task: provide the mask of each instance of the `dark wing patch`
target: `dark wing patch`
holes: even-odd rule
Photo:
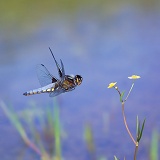
[[[61,66],[61,79],[64,80],[65,78],[65,72],[63,63],[61,59],[60,58]]]
[[[63,66],[62,60],[60,60],[61,61],[61,67],[60,66],[57,62],[51,49],[49,48],[50,51],[56,64],[59,76],[63,81],[65,76],[64,66]],[[62,68],[61,68],[62,67]]]
[[[52,77],[52,83],[58,82],[56,81],[58,80],[54,77]]]

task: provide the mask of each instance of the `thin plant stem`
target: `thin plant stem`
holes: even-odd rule
[[[117,86],[114,87],[118,92],[121,97],[121,92],[119,91]]]
[[[126,122],[126,117],[124,111],[124,102],[122,102],[122,112],[125,126],[130,137],[135,145],[137,146],[137,143],[134,139],[128,127],[127,120]]]
[[[35,151],[38,155],[42,156],[42,154],[40,150],[36,147],[34,143],[33,143],[27,138],[25,138],[24,141],[29,147]]]
[[[138,145],[136,145],[134,155],[134,160],[136,160],[136,158],[138,150]]]
[[[127,100],[134,86],[134,82],[133,82],[131,87],[128,93],[128,94],[125,99],[124,102]]]
[[[3,101],[0,101],[0,104],[2,108],[7,116],[11,121],[19,133],[26,144],[31,148],[39,155],[41,156],[42,155],[40,151],[37,146],[33,143],[31,142],[26,133],[21,124],[17,118],[14,114],[15,113],[10,112],[7,108],[7,107]]]

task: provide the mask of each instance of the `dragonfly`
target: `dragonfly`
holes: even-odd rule
[[[26,96],[27,96],[44,93],[49,93],[50,98],[51,97],[54,97],[66,92],[72,91],[73,90],[78,86],[81,84],[83,79],[81,75],[66,75],[65,72],[64,66],[62,61],[60,58],[60,64],[58,64],[53,53],[51,49],[49,48],[50,51],[54,60],[58,71],[59,77],[59,79],[52,75],[45,66],[46,65],[41,64],[37,65],[36,72],[37,70],[37,75],[39,82],[41,86],[40,88],[35,89],[28,91],[22,94]]]

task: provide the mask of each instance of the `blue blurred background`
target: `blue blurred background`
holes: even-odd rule
[[[142,121],[146,116],[146,124],[144,134],[139,148],[138,159],[145,160],[149,159],[150,137],[153,129],[160,129],[160,95],[159,91],[160,87],[160,62],[160,2],[155,0],[128,1],[124,0],[119,2],[107,0],[83,0],[79,1],[69,0],[40,1],[34,0],[17,0],[11,1],[0,1],[0,99],[6,103],[12,105],[14,109],[20,111],[27,108],[31,110],[30,103],[34,102],[38,107],[45,110],[45,106],[52,105],[53,99],[46,94],[32,96],[26,97],[22,95],[25,91],[40,87],[36,74],[35,69],[36,64],[43,63],[53,75],[58,76],[55,65],[48,48],[50,46],[57,60],[62,59],[67,74],[80,74],[83,78],[83,83],[72,92],[60,95],[57,99],[60,109],[60,116],[62,124],[67,136],[62,145],[62,154],[65,160],[88,160],[88,155],[85,143],[83,138],[84,126],[87,122],[92,125],[98,156],[105,156],[109,159],[113,159],[113,155],[117,155],[122,160],[125,155],[127,159],[132,159],[133,155],[134,147],[124,127],[121,112],[121,106],[118,95],[114,90],[107,89],[108,83],[117,81],[121,91],[125,90],[126,92],[130,89],[131,81],[126,77],[136,74],[141,76],[141,79],[137,81],[133,90],[126,104],[126,113],[131,130],[134,134],[136,125],[136,117],[138,114]],[[0,108],[0,151],[1,159],[6,160],[16,160],[23,147],[23,142],[15,129]],[[23,159],[39,159],[34,152],[28,150]]]

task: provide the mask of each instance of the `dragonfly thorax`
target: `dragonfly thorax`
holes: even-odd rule
[[[67,91],[69,91],[75,89],[76,86],[81,84],[82,82],[82,77],[79,75],[73,76],[75,75],[66,75],[64,81],[62,83],[62,88]]]

